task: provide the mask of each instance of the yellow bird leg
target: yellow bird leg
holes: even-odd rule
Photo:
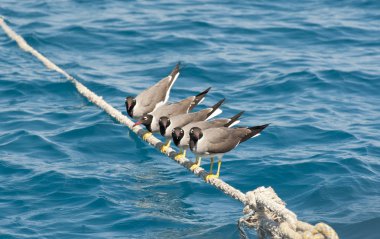
[[[175,160],[179,160],[179,159],[187,157],[186,156],[186,150],[185,150],[181,148],[181,151],[175,156]]]
[[[143,139],[143,140],[147,141],[147,140],[151,135],[152,137],[152,133],[148,131],[149,132],[145,132],[142,137]]]
[[[220,174],[220,170],[222,162],[220,158],[218,161],[218,167],[216,177],[218,178]]]
[[[208,183],[210,179],[215,178],[219,178],[221,165],[222,162],[220,158],[218,161],[218,167],[217,172],[216,174],[212,174],[212,173],[206,176],[206,180]]]
[[[213,170],[214,159],[215,158],[211,157],[210,168],[209,174],[212,174]]]
[[[196,157],[196,161],[190,168],[191,171],[193,171],[197,168],[200,167],[201,161],[202,158],[200,157]]]
[[[168,149],[170,146],[171,140],[166,140],[165,144],[161,147],[161,152],[166,154]]]

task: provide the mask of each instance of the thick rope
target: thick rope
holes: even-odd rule
[[[206,181],[207,171],[199,167],[192,172],[196,175],[205,180],[205,182],[215,187],[229,196],[241,202],[245,205],[244,212],[245,216],[239,220],[239,227],[242,236],[246,236],[242,225],[252,228],[256,228],[259,238],[264,238],[268,237],[273,238],[316,239],[338,239],[337,235],[333,229],[324,223],[320,223],[314,226],[304,222],[298,221],[296,215],[285,207],[285,203],[279,198],[272,188],[268,188],[260,187],[245,194],[220,179],[214,178]],[[80,94],[102,109],[117,121],[127,126],[141,138],[143,134],[147,132],[139,126],[132,128],[134,123],[127,117],[106,102],[102,97],[97,95],[82,84],[66,72],[30,46],[21,36],[16,33],[7,25],[2,17],[0,17],[0,24],[6,34],[18,44],[20,48],[36,57],[39,60],[48,68],[56,71],[64,76],[73,83]],[[166,155],[187,169],[191,172],[190,168],[194,163],[186,158],[175,160],[176,152],[173,148],[169,148]],[[151,136],[145,140],[159,151],[163,145],[161,141],[155,137]]]

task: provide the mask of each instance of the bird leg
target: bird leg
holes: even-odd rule
[[[200,167],[201,161],[201,157],[196,156],[198,157],[196,157],[196,161],[190,168],[190,170],[193,171],[197,168]]]
[[[169,139],[167,139],[165,143],[161,148],[161,152],[166,154],[168,149],[170,146],[171,140]]]
[[[181,148],[179,153],[175,156],[175,160],[179,160],[179,159],[187,157],[186,156],[186,150],[185,150],[182,148]]]
[[[209,174],[212,174],[213,171],[214,157],[211,157],[210,160],[211,160],[210,165],[210,169]]]
[[[211,166],[210,173],[210,174],[206,176],[206,180],[208,183],[210,179],[215,178],[219,178],[221,165],[222,161],[220,156],[218,159],[218,167],[217,172],[216,174],[212,174],[212,168]],[[213,160],[212,161],[213,163]]]
[[[205,181],[208,182],[209,182],[209,180],[213,174],[212,175],[214,161],[214,157],[211,157],[210,160],[211,161],[210,164],[210,170],[208,175],[206,176]]]
[[[151,135],[152,137],[152,133],[148,131],[144,133],[142,137],[144,141],[148,141],[147,140]]]

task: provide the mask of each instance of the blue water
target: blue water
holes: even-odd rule
[[[225,96],[224,116],[230,116],[242,110],[247,111],[241,124],[249,126],[266,123],[272,123],[259,137],[248,141],[226,156],[222,168],[222,179],[245,192],[260,186],[272,186],[299,218],[312,223],[322,221],[331,224],[342,238],[379,238],[380,226],[380,7],[379,1],[260,1],[185,1],[181,3],[170,1],[151,1],[141,2],[112,0],[24,1],[1,0],[0,14],[7,17],[8,24],[34,47],[124,113],[124,96],[136,94],[168,74],[177,61],[183,61],[182,73],[172,92],[172,101],[200,92],[209,86],[213,88],[203,105],[210,105]],[[82,97],[69,82],[56,72],[49,71],[31,55],[21,50],[0,30],[0,238],[239,238],[236,222],[242,214],[242,205],[197,178],[141,141],[127,129]],[[208,160],[203,164],[208,169]]]

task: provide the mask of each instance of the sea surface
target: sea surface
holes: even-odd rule
[[[244,192],[263,186],[271,186],[300,219],[312,223],[325,222],[333,226],[342,238],[380,239],[380,1],[298,1],[294,0],[278,1],[162,1],[80,0],[32,1],[0,0],[0,12],[10,26],[35,48],[125,114],[124,100],[127,95],[135,95],[167,75],[178,61],[182,61],[182,72],[172,91],[171,102],[199,93],[211,85],[212,89],[200,109],[226,97],[223,116],[227,117],[246,110],[240,125],[249,126],[272,123],[260,136],[246,142],[225,156],[220,178]],[[146,144],[100,109],[81,96],[62,75],[48,69],[31,55],[23,51],[0,30],[0,239],[50,238],[239,238],[237,221],[242,215],[243,206],[193,175]],[[209,168],[209,160],[203,160],[203,167]],[[251,238],[256,238],[256,233],[249,233]]]

